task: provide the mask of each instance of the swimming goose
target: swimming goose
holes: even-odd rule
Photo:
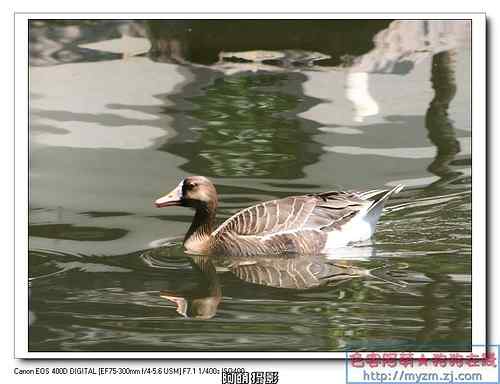
[[[386,201],[392,194],[400,191],[403,186],[399,185],[390,190],[375,190],[360,192],[333,191],[296,196],[264,202],[245,209],[232,216],[214,230],[218,199],[215,187],[209,179],[201,176],[190,176],[181,181],[173,191],[155,201],[156,207],[182,206],[194,208],[195,212],[193,221],[184,239],[184,246],[189,253],[241,256],[264,255],[277,255],[289,253],[308,254],[318,254],[355,242],[371,238]]]

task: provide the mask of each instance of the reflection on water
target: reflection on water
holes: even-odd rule
[[[215,265],[207,257],[193,256],[192,261],[198,275],[195,279],[197,283],[196,288],[185,291],[179,290],[175,287],[171,290],[165,290],[160,292],[160,297],[164,298],[176,304],[176,312],[185,317],[200,319],[209,319],[215,316],[219,304],[222,298],[222,289],[220,281],[218,277]],[[156,260],[151,258],[150,252],[142,255],[153,268]]]
[[[168,142],[159,149],[190,159],[181,168],[188,174],[196,174],[203,170],[203,174],[210,177],[275,177],[300,178],[304,176],[303,167],[316,162],[321,151],[321,147],[312,137],[318,124],[297,118],[296,114],[310,108],[314,99],[301,96],[301,84],[307,79],[303,74],[275,74],[242,75],[218,78],[205,86],[196,85],[204,92],[188,98],[183,92],[183,101],[191,103],[178,109],[169,109],[176,125],[176,119],[182,120],[182,125],[187,127],[186,132],[179,138]],[[304,146],[308,146],[308,151],[303,150]]]
[[[445,51],[434,55],[432,59],[432,71],[431,80],[434,91],[434,97],[430,104],[426,114],[426,127],[429,133],[428,136],[432,143],[436,146],[437,150],[436,156],[433,162],[429,165],[428,170],[436,175],[440,177],[439,183],[448,182],[456,177],[460,177],[461,173],[453,170],[450,166],[458,153],[460,153],[460,143],[457,139],[455,130],[453,124],[448,115],[449,106],[456,93],[457,87],[455,79],[454,62],[455,51]]]
[[[302,66],[304,55],[313,60],[322,59],[318,64],[328,66],[341,64],[343,55],[361,55],[373,47],[373,35],[387,26],[391,22],[387,20],[334,20],[228,20],[223,22],[212,20],[181,20],[173,21],[151,20],[146,22],[148,37],[152,43],[151,56],[155,59],[165,62],[185,63],[186,62],[204,65],[213,65],[224,59],[243,63],[254,60],[249,54],[242,56],[238,52],[265,51],[270,55],[258,61],[271,64],[287,64]],[[306,55],[297,53],[297,51],[306,52]],[[279,52],[277,56],[272,52]]]
[[[266,20],[39,21],[30,24],[30,327],[29,348],[33,351],[256,351],[437,350],[444,345],[466,350],[471,343],[471,268],[470,25],[466,21]],[[191,222],[191,212],[182,210],[158,211],[149,202],[187,174],[201,174],[213,178],[218,187],[222,219],[258,201],[334,189],[367,189],[404,183],[408,187],[392,199],[372,241],[339,250],[335,255],[247,259],[193,257],[185,255],[179,242]]]
[[[198,284],[195,289],[187,291],[178,290],[162,291],[159,296],[175,303],[177,312],[185,317],[201,319],[209,319],[216,315],[217,309],[222,297],[222,287],[217,273],[217,269],[229,272],[244,282],[269,287],[292,290],[309,290],[324,287],[331,288],[356,278],[369,278],[388,284],[393,284],[401,288],[407,286],[405,282],[393,278],[387,274],[386,267],[378,267],[371,270],[354,265],[348,260],[342,261],[329,259],[323,256],[301,255],[288,255],[271,257],[256,256],[243,258],[239,257],[230,257],[218,258],[202,256],[191,256],[190,260],[198,275],[195,279]],[[154,268],[168,268],[168,264],[161,260],[166,249],[159,249],[146,252],[142,256],[146,263]]]

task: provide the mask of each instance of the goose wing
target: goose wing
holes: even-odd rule
[[[216,230],[212,234],[216,251],[224,254],[245,255],[294,253],[309,254],[315,254],[321,252],[327,246],[330,239],[329,233],[337,231],[344,236],[332,237],[336,242],[333,246],[370,237],[373,232],[386,200],[391,194],[399,191],[403,187],[399,185],[391,190],[375,190],[364,192],[356,192],[332,191],[308,195],[290,197],[261,203],[243,210],[229,218]],[[360,229],[353,227],[348,231],[348,224],[358,217],[363,220]]]
[[[374,202],[367,199],[364,195],[353,192],[345,192],[331,191],[317,194],[290,197],[261,203],[242,210],[226,220],[223,224],[212,233],[213,236],[220,236],[227,233],[245,236],[271,237],[275,235],[324,230],[332,230],[340,227],[362,211],[368,208]],[[369,197],[374,196],[369,193]]]

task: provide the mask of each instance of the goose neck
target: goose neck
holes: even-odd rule
[[[187,249],[193,251],[201,252],[205,251],[215,224],[215,210],[213,207],[205,206],[197,207],[196,212],[191,225],[184,240],[184,244]]]

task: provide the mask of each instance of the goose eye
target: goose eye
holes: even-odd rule
[[[190,183],[186,185],[186,188],[189,190],[195,189],[194,188],[198,185],[195,183]]]

